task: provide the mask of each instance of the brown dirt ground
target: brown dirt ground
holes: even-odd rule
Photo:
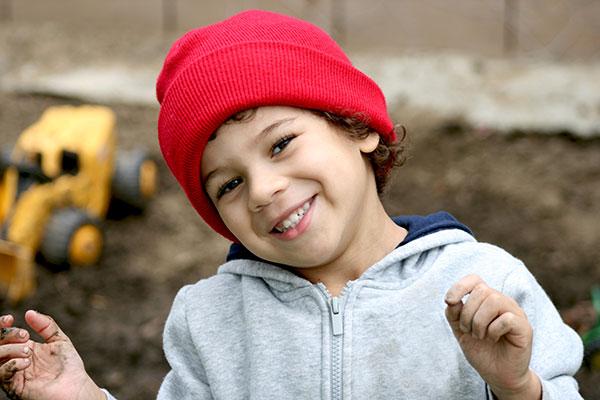
[[[600,233],[597,218],[600,213],[600,141],[578,141],[567,136],[517,135],[503,137],[447,125],[443,129],[428,113],[397,111],[395,115],[403,115],[410,132],[410,160],[398,172],[384,202],[391,213],[423,214],[442,209],[449,211],[472,228],[479,239],[500,245],[525,262],[560,309],[567,309],[588,298],[592,284],[600,284]],[[161,161],[160,166],[161,190],[144,214],[110,219],[105,224],[107,242],[105,256],[97,267],[55,273],[43,266],[38,267],[39,288],[35,295],[15,308],[3,303],[1,311],[14,313],[21,325],[24,311],[31,308],[53,315],[78,348],[92,377],[120,398],[133,400],[154,398],[162,378],[169,369],[162,353],[161,339],[162,329],[174,294],[181,285],[212,275],[225,254],[227,244],[202,224]],[[50,105],[77,102],[58,98],[0,93],[0,145],[7,146]],[[155,137],[156,108],[111,104],[118,117],[120,143],[123,148],[144,147],[160,158]],[[577,375],[585,399],[600,399],[599,375],[582,369]]]

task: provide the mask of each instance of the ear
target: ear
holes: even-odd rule
[[[379,143],[379,138],[380,138],[379,134],[375,132],[371,132],[366,138],[360,140],[360,145],[359,147],[361,152],[367,154],[373,152],[377,147]]]

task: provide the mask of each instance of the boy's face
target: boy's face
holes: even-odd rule
[[[269,261],[301,268],[323,266],[334,261],[346,252],[357,248],[362,227],[369,225],[368,212],[373,201],[378,201],[373,174],[369,162],[363,155],[374,150],[378,143],[378,134],[373,134],[362,140],[352,139],[334,128],[323,119],[305,110],[287,107],[260,107],[249,120],[224,124],[216,133],[216,137],[207,144],[202,161],[202,178],[205,188],[226,226],[254,254]]]

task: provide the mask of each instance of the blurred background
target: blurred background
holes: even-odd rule
[[[220,20],[247,8],[267,9],[307,19],[328,31],[346,49],[354,63],[382,86],[393,118],[408,129],[409,162],[396,173],[384,201],[391,214],[424,214],[446,209],[472,228],[478,240],[498,244],[526,263],[568,322],[583,335],[597,320],[590,306],[590,291],[600,280],[600,0],[462,0],[450,2],[441,0],[246,0],[230,1],[166,0],[52,0],[0,0],[0,147],[10,150],[23,130],[35,122],[46,108],[56,105],[102,104],[111,107],[117,116],[118,149],[144,148],[158,160],[159,191],[143,212],[128,216],[112,215],[104,222],[105,248],[99,266],[56,271],[43,264],[36,267],[38,291],[16,306],[3,300],[2,313],[13,312],[21,325],[24,309],[33,308],[53,315],[77,346],[93,379],[122,399],[153,399],[168,367],[162,355],[161,330],[174,295],[181,286],[212,275],[226,254],[228,243],[202,224],[162,162],[156,139],[157,104],[154,97],[154,82],[170,44],[186,30]],[[577,376],[584,399],[600,399],[599,374],[583,367]]]

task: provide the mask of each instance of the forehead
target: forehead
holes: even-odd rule
[[[215,133],[215,137],[220,136],[229,132],[246,131],[260,131],[274,122],[288,118],[295,118],[304,114],[308,114],[307,110],[292,107],[280,106],[265,106],[240,112],[220,126]]]
[[[259,107],[246,118],[244,118],[240,121],[232,121],[222,124],[207,144],[203,153],[201,169],[203,177],[207,173],[209,168],[213,168],[216,163],[218,166],[224,164],[229,156],[246,151],[246,146],[254,142],[259,134],[268,127],[279,122],[285,122],[300,118],[313,116],[308,111],[292,107],[274,106],[267,107]]]

